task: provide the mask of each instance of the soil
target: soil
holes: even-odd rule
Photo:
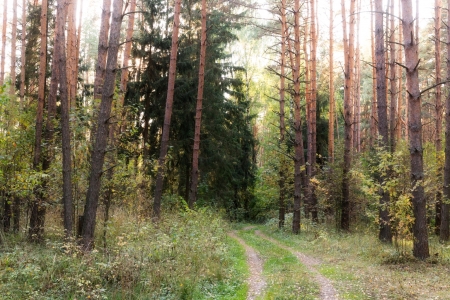
[[[250,275],[247,280],[249,287],[247,295],[247,300],[253,300],[262,295],[262,293],[266,285],[266,282],[262,274],[263,266],[263,262],[254,249],[245,243],[242,239],[237,236],[236,231],[228,233],[229,236],[235,239],[245,248]]]
[[[304,264],[311,273],[313,273],[316,281],[320,287],[320,299],[327,300],[337,300],[338,298],[337,292],[332,283],[329,279],[320,274],[315,267],[321,264],[320,260],[313,258],[284,245],[262,233],[256,229],[255,234],[277,245],[277,246],[290,252],[296,256],[302,264]]]

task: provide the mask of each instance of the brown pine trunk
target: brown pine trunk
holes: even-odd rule
[[[206,21],[207,15],[206,0],[202,0],[201,27],[201,42],[200,57],[198,79],[198,88],[196,109],[195,122],[194,142],[193,149],[193,155],[191,177],[191,182],[189,192],[189,208],[192,209],[197,199],[197,194],[198,180],[199,174],[198,163],[200,148],[200,135],[201,125],[202,109],[203,95],[204,81],[205,63],[207,35]]]
[[[352,124],[353,120],[352,115],[352,98],[354,69],[354,42],[355,8],[356,0],[351,0],[350,11],[349,35],[347,37],[347,20],[345,10],[345,0],[341,0],[343,26],[344,44],[344,57],[345,65],[344,69],[345,73],[344,92],[344,154],[342,190],[341,217],[341,221],[340,225],[341,229],[348,231],[350,227],[350,214],[351,208],[350,197],[349,180],[351,164],[352,132]]]
[[[68,94],[69,104],[72,109],[76,107],[76,99],[77,77],[77,67],[78,63],[77,58],[77,47],[76,18],[76,14],[77,0],[72,0],[68,2],[67,13],[67,24],[68,22],[67,31],[67,68]]]
[[[441,76],[441,61],[440,57],[441,53],[441,46],[440,48],[441,38],[440,32],[441,24],[441,0],[435,0],[435,54],[436,90],[435,89],[436,95],[435,109],[436,111],[436,133],[435,146],[437,159],[439,159],[440,153],[442,150],[442,142],[441,138],[442,134],[442,113],[443,107],[442,103]],[[439,236],[440,234],[442,192],[438,191],[436,194],[435,215],[435,234]],[[437,178],[441,183],[442,179],[442,169],[438,168]]]
[[[375,0],[375,35],[376,51],[375,55],[376,59],[376,71],[377,93],[378,119],[378,131],[381,137],[380,146],[387,151],[389,145],[388,132],[387,102],[386,95],[386,79],[385,74],[386,63],[385,59],[384,36],[382,0]],[[390,220],[388,206],[389,208],[389,193],[381,188],[380,193],[379,222],[380,222],[379,233],[379,239],[384,242],[392,242],[392,234],[390,226]],[[385,176],[380,176],[379,180],[382,184],[385,180]]]
[[[164,122],[161,139],[160,154],[158,164],[156,183],[152,216],[154,221],[156,221],[160,218],[161,202],[163,187],[165,158],[167,154],[169,141],[169,135],[172,111],[176,74],[176,68],[178,45],[178,35],[180,23],[181,0],[176,0],[175,5],[173,29],[169,71],[168,88],[165,111]]]
[[[444,172],[444,176],[443,195],[444,199],[450,199],[450,94],[448,94],[446,98],[445,105],[445,155]],[[450,233],[450,217],[449,212],[450,204],[443,202],[441,206],[441,213],[440,236],[440,241],[445,242],[449,241]],[[447,68],[447,80],[450,80],[450,30],[447,30],[447,60],[446,64]],[[450,13],[447,13],[447,24],[450,24]],[[447,1],[447,8],[450,12],[450,1]]]
[[[17,0],[13,0],[13,18],[12,22],[11,43],[11,60],[10,79],[11,77],[10,93],[11,95],[15,94],[16,65],[16,49],[17,27]]]
[[[334,120],[335,109],[334,86],[334,54],[333,43],[334,39],[333,32],[333,18],[334,20],[333,1],[335,0],[330,0],[330,17],[329,40],[329,76],[330,80],[329,85],[329,113],[328,136],[328,158],[331,163],[335,162],[334,161]]]
[[[311,13],[310,18],[311,22],[310,27],[311,49],[311,64],[310,62],[311,70],[310,74],[311,86],[311,98],[309,115],[310,129],[309,135],[311,135],[310,139],[311,143],[309,153],[310,151],[310,159],[311,171],[309,177],[311,178],[315,176],[316,172],[316,164],[317,142],[316,118],[317,96],[317,58],[316,60],[317,47],[316,14],[316,0],[310,0]],[[310,199],[311,207],[311,216],[313,222],[318,222],[318,217],[317,198],[314,186],[309,180]]]
[[[398,55],[397,61],[400,65],[397,66],[398,72],[398,118],[397,127],[398,125],[397,136],[397,140],[404,138],[406,139],[407,134],[406,117],[407,112],[406,105],[403,100],[407,101],[403,96],[403,68],[400,66],[403,65],[403,58],[402,47],[398,47],[397,55]],[[401,8],[401,1],[398,1],[399,20],[398,33],[398,41],[400,42],[403,40],[402,35]],[[403,109],[405,112],[405,118],[403,113]]]
[[[109,38],[109,42],[107,46],[108,51],[105,78],[102,90],[95,139],[94,147],[91,153],[91,164],[88,189],[86,198],[82,234],[82,244],[85,251],[91,250],[94,246],[94,234],[95,230],[97,209],[101,186],[101,177],[103,173],[103,167],[109,133],[111,111],[114,93],[115,80],[117,69],[117,60],[119,48],[120,36],[120,30],[123,16],[122,14],[123,0],[114,0],[113,5],[113,13]]]
[[[306,103],[305,108],[306,130],[306,145],[307,145],[305,170],[306,168],[305,177],[305,182],[302,181],[302,187],[304,198],[303,206],[304,208],[304,214],[306,218],[309,218],[310,216],[312,201],[310,185],[310,180],[312,172],[312,141],[310,113],[311,109],[311,76],[310,78],[311,70],[311,64],[309,55],[308,46],[311,48],[311,43],[309,42],[310,32],[307,22],[304,29],[305,33],[303,36],[303,46],[304,68],[304,73],[305,101]],[[309,1],[306,2],[307,8],[307,15],[309,15]]]
[[[20,101],[22,106],[24,105],[25,87],[25,64],[26,36],[26,7],[27,3],[26,0],[22,0],[22,23],[21,44],[21,66],[20,87]]]
[[[120,108],[123,108],[124,104],[125,95],[127,87],[129,72],[128,67],[129,69],[129,60],[131,55],[132,41],[133,34],[134,30],[134,26],[136,5],[136,0],[131,0],[130,2],[128,18],[128,24],[126,34],[126,42],[124,47],[123,56],[123,60],[121,77],[120,86],[120,99],[119,104]]]
[[[3,21],[2,28],[2,50],[1,54],[0,71],[0,85],[4,84],[5,69],[6,49],[6,39],[7,19],[7,7],[8,1],[4,1],[4,3],[3,8],[4,8],[2,17]]]
[[[75,73],[78,79],[79,65],[80,52],[81,36],[82,20],[83,4],[83,0],[80,0],[80,2],[79,7],[80,7],[78,20],[79,20],[78,24],[77,33],[77,39],[76,44],[77,42],[76,51],[76,69]],[[84,83],[84,84],[88,84],[88,83],[87,79]],[[76,79],[77,81],[79,80],[77,79]]]
[[[361,103],[360,99],[361,95],[361,88],[360,81],[361,83],[360,68],[360,45],[359,41],[360,21],[360,5],[361,0],[358,0],[357,6],[358,4],[356,19],[357,17],[356,25],[357,29],[356,32],[355,69],[354,94],[355,92],[354,101],[354,113],[353,136],[353,143],[354,151],[360,152],[361,141],[360,138],[360,125]]]
[[[394,9],[394,0],[390,0],[390,40],[389,38],[390,54],[389,70],[390,74],[389,78],[390,84],[390,88],[389,92],[390,96],[390,148],[391,152],[395,152],[396,140],[396,131],[398,130],[397,125],[397,105],[398,97],[396,77],[397,73],[395,62],[396,58],[395,30]]]
[[[39,166],[42,159],[42,171],[47,170],[50,164],[51,151],[52,147],[53,125],[53,121],[56,109],[56,89],[53,90],[53,94],[49,93],[49,100],[53,95],[54,103],[49,101],[48,105],[47,124],[44,138],[46,143],[47,153],[42,157],[43,114],[45,101],[46,79],[47,42],[47,15],[48,5],[47,0],[42,0],[41,6],[40,27],[41,36],[39,69],[38,88],[38,99],[36,117],[35,140],[34,146],[33,169],[39,171]],[[43,190],[45,186],[45,182],[34,188],[34,199],[31,203],[29,238],[32,241],[41,241],[43,232],[45,217],[45,194]],[[52,75],[52,81],[57,78],[56,65],[54,63],[51,69],[55,71]],[[53,85],[56,87],[56,80]],[[44,161],[49,163],[44,163]]]
[[[418,45],[415,38],[413,25],[415,21],[412,14],[412,5],[411,0],[402,0],[403,26],[403,32],[405,52],[405,61],[407,81],[406,88],[408,95],[408,110],[410,114],[409,121],[410,160],[411,166],[412,202],[414,219],[413,228],[413,255],[421,260],[429,257],[428,234],[427,230],[426,209],[426,201],[424,196],[423,179],[423,158],[422,135],[421,110],[421,95],[419,86],[418,67],[419,63],[418,54]]]
[[[377,106],[376,101],[377,97],[376,84],[375,50],[375,46],[374,41],[375,41],[374,34],[374,15],[372,12],[371,17],[371,46],[372,66],[373,64],[372,71],[372,98],[371,105],[370,128],[370,134],[369,141],[370,147],[373,147],[375,140],[376,142],[377,130],[377,123],[376,125],[377,115],[376,108]],[[374,11],[373,4],[374,0],[371,0],[370,5],[371,3],[371,10]]]
[[[108,35],[110,26],[111,6],[111,0],[103,0],[103,6],[99,36],[98,53],[94,83],[94,105],[96,105],[95,102],[96,99],[101,99],[102,95],[102,88],[106,70],[105,69],[108,50]]]
[[[64,228],[66,237],[69,238],[72,236],[73,222],[73,211],[72,190],[71,173],[72,169],[71,162],[70,124],[69,126],[70,112],[69,93],[66,69],[65,29],[67,6],[68,4],[67,0],[59,0],[58,2],[55,29],[56,40],[55,38],[54,60],[53,63],[57,63],[59,70],[59,92],[61,104],[61,122],[62,144],[62,164],[63,186]]]
[[[286,42],[287,34],[286,11],[286,0],[281,0],[281,35],[280,68],[280,98],[279,102],[280,106],[279,110],[280,122],[279,127],[280,131],[279,146],[282,152],[284,148],[285,138],[285,93],[286,89],[285,85],[286,67]],[[285,224],[285,214],[286,210],[285,197],[285,186],[286,178],[285,167],[286,161],[285,157],[282,153],[280,157],[279,174],[279,228],[283,228]]]
[[[302,164],[304,167],[303,140],[302,134],[301,117],[300,86],[300,28],[299,24],[300,20],[300,5],[299,0],[294,0],[294,46],[293,69],[294,93],[294,129],[295,133],[294,146],[295,157],[294,158],[294,196],[293,219],[292,229],[295,234],[300,233],[301,213],[301,195],[302,181],[304,186],[306,182],[306,175],[304,171],[302,171]]]

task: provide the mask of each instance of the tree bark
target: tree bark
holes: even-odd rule
[[[353,146],[355,151],[360,152],[361,141],[361,137],[360,133],[361,129],[360,123],[361,105],[361,87],[360,49],[359,35],[360,29],[360,10],[361,0],[358,0],[357,4],[356,27],[356,36],[355,59],[354,94],[355,92],[353,109],[354,113],[353,132]]]
[[[13,95],[15,94],[15,89],[16,67],[16,50],[17,28],[17,0],[13,0],[13,18],[12,22],[11,43],[11,64],[10,75],[11,81],[10,90],[10,94]]]
[[[344,144],[344,158],[343,169],[342,192],[341,215],[341,220],[340,225],[342,230],[348,231],[350,226],[350,213],[351,209],[350,196],[349,180],[351,164],[352,132],[352,124],[353,120],[352,115],[352,98],[354,67],[354,40],[355,14],[355,8],[356,0],[351,0],[350,9],[350,15],[349,34],[347,37],[347,25],[345,9],[345,0],[341,0],[343,26],[344,44],[344,57],[345,65],[344,100],[344,133],[345,137]]]
[[[316,164],[317,142],[317,126],[316,122],[317,92],[317,61],[316,57],[317,49],[316,6],[316,0],[310,0],[311,12],[310,20],[311,20],[310,28],[311,48],[311,71],[310,75],[311,85],[311,93],[309,117],[311,138],[310,161],[311,170],[309,177],[311,178],[316,175]],[[309,184],[311,211],[312,222],[318,222],[318,218],[317,197],[315,193],[315,188],[310,179]]]
[[[107,57],[106,71],[104,83],[101,95],[101,103],[100,103],[94,147],[91,153],[91,164],[88,189],[86,199],[83,224],[82,237],[82,244],[85,251],[91,250],[94,246],[94,236],[96,221],[96,216],[101,184],[101,177],[103,173],[103,167],[109,133],[110,121],[116,74],[117,60],[120,37],[120,30],[123,16],[122,14],[123,0],[114,0],[113,5],[113,13],[111,25],[109,43],[106,45],[108,50]]]
[[[42,0],[41,6],[40,27],[40,58],[39,63],[38,94],[38,98],[36,116],[35,139],[34,149],[33,166],[34,170],[38,171],[41,160],[42,144],[43,115],[45,99],[46,79],[47,45],[47,0]]]
[[[71,167],[72,169],[71,156],[70,127],[69,123],[70,113],[69,92],[66,68],[65,24],[67,15],[67,0],[59,0],[58,3],[55,29],[56,41],[55,46],[54,63],[57,63],[59,70],[59,91],[61,103],[61,121],[62,143],[62,161],[63,185],[64,227],[66,239],[72,237],[73,221],[73,203],[72,196]]]
[[[436,100],[435,104],[436,116],[436,125],[435,123],[436,132],[435,147],[437,160],[439,159],[442,148],[442,142],[441,138],[442,134],[442,113],[443,107],[442,103],[441,76],[441,46],[440,48],[441,40],[441,33],[440,35],[441,27],[441,0],[435,0],[435,62],[436,84],[435,93]],[[440,234],[441,213],[442,199],[442,192],[438,191],[436,194],[435,202],[435,234],[439,236]],[[442,179],[442,169],[438,167],[437,174],[437,178],[441,183]]]
[[[450,199],[450,94],[448,94],[446,98],[445,105],[445,151],[444,174],[444,178],[443,195],[444,199]],[[440,241],[445,242],[449,241],[450,233],[450,216],[449,212],[450,204],[442,201],[441,208],[441,213],[440,236]],[[447,39],[446,43],[447,47],[447,58],[446,62],[447,70],[447,80],[450,80],[450,30],[447,30]],[[450,24],[450,13],[447,13],[447,24]],[[450,1],[447,1],[447,8],[450,12]]]
[[[120,99],[119,104],[120,108],[124,108],[124,103],[125,95],[127,87],[129,72],[128,67],[129,69],[129,60],[131,55],[132,41],[133,34],[134,30],[134,26],[136,5],[136,0],[131,0],[129,8],[128,23],[126,34],[126,42],[124,46],[123,57],[122,71],[121,75],[120,88]]]
[[[47,0],[42,0],[41,7],[41,21],[40,19],[41,26],[40,30],[41,34],[41,46],[39,52],[40,57],[39,62],[38,99],[36,113],[36,124],[34,144],[33,167],[34,171],[39,171],[42,158],[42,135],[44,119],[45,90],[46,84],[45,85],[47,69],[47,29]],[[43,222],[39,222],[42,218],[40,212],[44,211],[44,218],[45,216],[45,206],[42,204],[45,202],[43,190],[45,184],[40,184],[34,188],[34,200],[31,201],[31,206],[30,223],[29,236],[30,240],[35,240],[37,241],[41,239],[40,233],[43,232],[40,230],[41,224],[43,227]],[[49,112],[47,118],[51,119],[52,116]],[[47,146],[47,150],[51,147]]]
[[[398,115],[398,119],[397,127],[398,125],[397,136],[397,140],[404,138],[406,139],[407,134],[406,117],[406,111],[407,113],[406,104],[403,100],[406,102],[406,98],[403,97],[403,68],[399,65],[397,66],[398,72]],[[398,35],[398,41],[400,42],[403,40],[402,35],[401,8],[401,1],[398,1],[399,20]],[[403,58],[402,47],[398,47],[397,56],[398,54],[397,62],[403,66]],[[403,118],[403,114],[402,112],[404,108],[405,114],[405,119]]]
[[[77,58],[77,44],[76,21],[76,14],[77,0],[72,0],[68,2],[67,13],[67,69],[68,92],[69,106],[71,108],[76,108],[76,99],[77,77],[77,67],[78,63]]]
[[[81,40],[82,16],[83,8],[82,10],[83,4],[83,0],[80,0],[79,6],[80,8],[79,12],[79,16],[78,21],[79,19],[77,31],[76,37],[77,35],[76,46],[76,58],[75,73],[77,77],[76,82],[77,85],[79,68],[80,48]],[[84,84],[87,84],[87,81],[85,81]],[[77,90],[76,86],[75,88],[75,92]]]
[[[293,233],[297,234],[300,233],[301,213],[301,170],[303,151],[303,144],[301,120],[300,86],[300,27],[299,23],[300,19],[300,5],[299,0],[294,0],[294,36],[295,34],[294,42],[295,60],[293,68],[294,84],[294,129],[295,133],[294,148],[295,155],[294,164],[294,192],[293,223],[292,227]]]
[[[25,55],[26,45],[26,8],[27,2],[28,1],[24,0],[22,2],[22,22],[21,43],[21,65],[20,86],[20,101],[23,108],[24,103],[25,89],[25,65],[26,59]]]
[[[331,163],[335,162],[334,161],[334,119],[335,109],[334,86],[334,52],[333,43],[334,39],[333,32],[333,18],[334,20],[333,1],[335,0],[329,0],[330,8],[330,17],[329,40],[329,76],[330,80],[329,85],[329,113],[328,136],[328,158]]]
[[[192,209],[197,199],[197,193],[199,173],[198,162],[199,158],[200,146],[200,135],[201,127],[202,107],[203,97],[204,81],[205,63],[207,36],[207,30],[206,23],[207,13],[206,0],[202,0],[201,21],[201,34],[200,57],[198,79],[198,84],[197,99],[195,121],[195,130],[194,135],[193,154],[192,165],[191,178],[191,182],[189,192],[189,208]]]
[[[163,188],[164,172],[165,174],[164,166],[169,144],[169,135],[172,111],[176,74],[176,68],[178,45],[178,35],[180,23],[181,0],[176,0],[175,5],[173,29],[169,69],[168,88],[165,111],[164,122],[161,139],[160,153],[158,162],[156,183],[152,216],[153,220],[156,221],[160,218],[161,202]]]
[[[2,20],[3,18],[2,33],[2,50],[1,54],[0,71],[0,85],[4,84],[5,69],[6,49],[6,39],[7,19],[7,7],[8,1],[4,1],[3,9],[4,7],[3,13]]]
[[[375,38],[376,48],[375,52],[376,62],[377,101],[378,111],[378,131],[381,137],[380,145],[383,150],[388,150],[389,141],[388,132],[388,123],[387,110],[385,66],[386,66],[385,56],[384,39],[383,13],[382,6],[382,0],[375,0]],[[392,234],[390,226],[389,208],[389,193],[382,188],[380,189],[379,218],[380,225],[379,230],[379,239],[384,242],[392,243]],[[380,184],[383,184],[386,178],[381,175],[379,179]]]
[[[96,99],[101,99],[102,95],[102,88],[106,70],[105,69],[108,50],[108,35],[110,28],[111,4],[111,0],[103,0],[103,7],[101,19],[101,23],[99,35],[98,52],[95,77],[94,82],[94,103]]]
[[[286,88],[285,84],[286,68],[286,43],[287,33],[286,10],[286,0],[281,0],[281,6],[280,10],[281,16],[281,35],[280,68],[280,89],[279,93],[280,98],[279,103],[280,104],[279,111],[280,120],[279,127],[280,133],[279,142],[279,146],[282,152],[284,148],[283,146],[285,142],[285,96]],[[286,160],[284,154],[281,154],[279,164],[279,228],[283,228],[285,224],[285,215],[286,211],[285,196],[285,189],[286,177],[285,168]]]
[[[375,45],[374,43],[375,39],[374,34],[374,15],[372,12],[371,16],[371,46],[372,66],[373,64],[372,71],[372,98],[371,105],[370,128],[370,134],[369,141],[370,147],[373,147],[375,140],[376,142],[377,130],[377,126],[376,122],[377,118],[377,104],[376,79]],[[372,11],[374,10],[374,0],[370,1]]]
[[[398,115],[397,110],[398,93],[397,90],[397,72],[395,63],[396,59],[395,29],[394,10],[394,0],[390,0],[390,35],[389,39],[390,53],[389,70],[390,74],[389,78],[390,86],[389,95],[390,93],[390,120],[389,118],[390,126],[390,151],[393,152],[395,151],[396,143],[396,131],[398,130],[397,123],[398,125],[397,118]]]
[[[421,110],[421,94],[419,86],[418,67],[419,63],[418,54],[418,45],[416,41],[413,27],[415,20],[412,13],[412,5],[411,0],[402,0],[403,26],[403,33],[405,52],[405,61],[407,81],[406,84],[408,96],[409,128],[410,162],[411,166],[412,204],[414,217],[413,230],[413,254],[416,258],[423,259],[429,257],[429,251],[426,212],[426,201],[424,196],[423,177],[423,158],[422,135]]]

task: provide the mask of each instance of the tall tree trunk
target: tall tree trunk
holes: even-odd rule
[[[446,98],[445,105],[445,153],[444,172],[444,176],[443,195],[444,199],[450,199],[450,94],[448,94]],[[449,212],[450,204],[442,201],[441,208],[440,240],[443,242],[448,242],[450,235],[450,216]],[[447,47],[447,57],[446,61],[447,71],[447,80],[450,80],[450,30],[447,30],[447,39],[446,43]],[[447,24],[450,24],[450,13],[447,13]],[[450,11],[450,0],[447,3],[447,11]]]
[[[341,215],[341,229],[348,231],[350,223],[350,213],[351,209],[350,196],[349,180],[351,164],[352,132],[352,124],[353,120],[352,115],[352,100],[354,65],[354,38],[355,16],[355,8],[356,0],[351,0],[350,9],[349,35],[347,37],[347,18],[345,10],[345,0],[341,0],[343,26],[344,44],[344,56],[345,66],[344,70],[345,74],[344,91],[344,133],[345,137],[344,144],[344,160],[343,169],[342,192]]]
[[[353,147],[356,152],[360,152],[361,141],[360,138],[360,129],[361,129],[360,125],[361,103],[360,99],[361,95],[361,86],[360,81],[361,83],[360,68],[360,44],[359,40],[360,22],[360,13],[361,0],[358,0],[357,4],[356,29],[357,27],[356,34],[355,62],[354,91],[355,95],[354,98],[354,102],[353,109],[354,113],[353,136]]]
[[[72,0],[68,3],[67,12],[67,24],[68,22],[67,31],[67,72],[68,90],[69,108],[76,108],[76,99],[77,77],[77,67],[78,63],[77,58],[77,44],[76,21],[76,14],[77,0]]]
[[[103,6],[101,20],[100,30],[99,34],[98,53],[94,83],[94,99],[101,99],[102,95],[102,88],[106,70],[105,69],[108,50],[108,35],[110,27],[111,5],[111,0],[103,0]]]
[[[41,6],[40,27],[40,53],[38,87],[38,99],[36,117],[35,140],[34,146],[33,167],[34,171],[39,171],[42,159],[42,171],[46,171],[49,167],[51,154],[53,135],[53,121],[56,110],[56,87],[57,69],[56,64],[52,64],[52,81],[54,88],[53,93],[49,93],[49,98],[47,120],[47,124],[45,132],[45,139],[47,151],[43,160],[42,153],[43,117],[44,106],[45,102],[46,79],[47,63],[47,39],[48,25],[47,18],[48,4],[47,0],[42,0]],[[45,194],[43,190],[46,186],[45,181],[34,188],[34,198],[31,202],[29,237],[31,241],[39,242],[42,238],[46,209],[45,202]],[[52,96],[54,100],[53,103],[49,100]]]
[[[311,22],[310,27],[311,49],[311,70],[310,74],[311,86],[311,101],[309,115],[311,141],[310,158],[311,171],[310,178],[314,177],[316,173],[316,164],[317,142],[316,118],[317,96],[317,61],[316,57],[317,47],[316,15],[316,0],[310,0],[311,12],[310,18]],[[310,179],[309,183],[311,211],[312,222],[318,222],[318,217],[317,198],[314,186]]]
[[[384,33],[382,0],[375,0],[375,22],[376,62],[377,101],[378,111],[378,131],[381,136],[380,145],[384,150],[388,149],[389,142],[388,135],[388,125],[387,110],[385,66],[386,67],[384,41]],[[392,234],[390,226],[390,220],[388,206],[389,208],[389,193],[382,188],[381,187],[380,192],[379,223],[380,221],[379,239],[384,242],[392,242]],[[381,185],[385,180],[385,176],[380,176],[379,180]]]
[[[436,90],[436,100],[435,104],[436,114],[436,137],[435,142],[436,156],[438,160],[442,149],[442,142],[441,138],[442,134],[442,111],[443,107],[442,103],[441,76],[441,49],[440,45],[441,41],[441,37],[440,33],[441,29],[441,0],[435,0],[435,54]],[[436,199],[435,208],[436,212],[435,217],[435,234],[439,236],[440,234],[441,212],[442,193],[439,189],[436,194]],[[440,183],[442,180],[442,169],[438,168],[437,177]]]
[[[406,103],[406,98],[403,97],[403,68],[401,65],[403,65],[403,58],[402,47],[398,47],[397,55],[398,55],[397,61],[400,65],[397,66],[398,72],[398,115],[398,119],[397,127],[398,125],[397,136],[397,141],[401,138],[405,138],[407,135],[407,128],[405,120],[406,120],[407,109],[406,108],[406,104],[403,100],[404,98]],[[398,15],[399,19],[398,34],[398,41],[400,42],[403,40],[402,35],[401,6],[401,1],[398,1]],[[405,118],[403,118],[403,114],[402,112],[404,108],[405,114]]]
[[[279,111],[280,120],[279,129],[280,130],[279,145],[281,151],[283,151],[285,142],[285,94],[286,90],[285,83],[285,79],[286,73],[285,69],[286,63],[286,42],[287,34],[286,11],[286,0],[281,0],[281,46],[280,57],[281,55],[280,64],[280,98],[279,102],[280,106]],[[285,214],[286,210],[285,197],[285,190],[286,176],[285,169],[286,159],[283,153],[280,155],[279,170],[279,228],[283,228],[285,224]]]
[[[124,111],[124,101],[127,88],[128,78],[129,70],[128,72],[130,53],[131,55],[132,38],[134,26],[136,0],[130,0],[128,11],[128,21],[125,44],[123,54],[123,58],[119,91],[119,96],[116,105],[117,114],[121,114],[123,119],[119,120],[119,125],[112,123],[109,130],[109,144],[111,148],[116,148],[117,139],[117,135],[120,135],[124,121],[125,114]],[[107,244],[107,231],[110,214],[110,208],[113,200],[114,190],[113,180],[114,172],[114,167],[117,161],[117,152],[113,150],[106,175],[107,188],[103,200],[104,208],[103,229],[103,233],[102,237],[103,241],[103,246],[106,250]]]
[[[197,99],[195,121],[195,126],[192,163],[191,182],[189,192],[189,207],[192,209],[197,199],[198,178],[199,176],[198,162],[200,149],[200,133],[201,127],[202,107],[203,97],[204,81],[205,63],[207,36],[206,18],[207,16],[206,0],[202,0],[201,25],[201,42],[200,57],[198,79],[198,86]]]
[[[2,28],[2,50],[1,54],[0,71],[0,85],[4,84],[5,69],[6,49],[6,39],[7,19],[7,7],[8,1],[4,1],[3,9],[3,13],[2,17],[3,21]]]
[[[333,1],[335,0],[329,0],[330,8],[330,17],[329,40],[329,76],[330,80],[329,85],[329,113],[328,136],[328,158],[331,163],[334,162],[334,119],[335,109],[334,86],[334,52],[333,43],[334,39],[333,32],[333,18],[334,20]]]
[[[306,130],[306,145],[307,145],[305,170],[306,168],[305,177],[305,182],[302,181],[303,199],[304,214],[306,218],[310,217],[311,208],[312,204],[312,191],[310,188],[310,180],[312,172],[312,141],[310,113],[311,109],[311,63],[309,54],[311,46],[310,37],[310,30],[307,22],[304,26],[303,45],[304,69],[304,73],[305,101],[306,103],[305,108]],[[309,1],[306,2],[307,8],[307,15],[309,15]],[[301,55],[299,51],[299,56]]]
[[[81,37],[82,20],[83,4],[83,0],[80,0],[79,4],[79,8],[80,6],[78,21],[79,19],[77,31],[76,37],[77,35],[76,46],[76,60],[75,58],[76,64],[76,69],[75,73],[78,79],[79,66],[80,51]],[[87,82],[84,82],[84,84],[87,84]],[[76,79],[77,82],[79,80],[77,79]],[[76,87],[75,90],[77,90]]]
[[[375,46],[374,29],[374,15],[372,12],[371,17],[371,46],[372,66],[373,64],[372,73],[372,97],[371,106],[370,129],[370,134],[369,141],[370,147],[373,147],[375,140],[376,142],[377,130],[377,126],[376,122],[377,118],[377,103],[376,78]],[[374,6],[373,2],[376,0],[371,0],[370,2],[372,11],[374,10]]]
[[[22,22],[21,43],[21,66],[20,87],[20,101],[22,106],[24,105],[25,87],[25,64],[26,36],[26,7],[27,3],[26,0],[22,0]]]
[[[65,236],[69,239],[72,235],[73,223],[73,203],[72,196],[71,167],[72,169],[71,156],[70,128],[69,121],[70,116],[69,112],[70,108],[67,76],[66,69],[65,28],[68,0],[59,0],[57,8],[56,25],[55,32],[56,38],[54,59],[53,63],[57,63],[59,70],[59,91],[61,102],[61,121],[62,143],[62,160],[63,188],[64,223]]]
[[[413,229],[413,255],[421,260],[429,257],[428,234],[427,230],[426,209],[426,201],[424,196],[423,179],[423,158],[422,135],[421,110],[421,94],[419,86],[418,67],[419,63],[418,54],[418,45],[415,38],[413,25],[415,21],[412,14],[412,5],[411,0],[402,0],[403,26],[403,32],[405,52],[405,61],[407,80],[406,84],[408,96],[408,110],[410,114],[409,121],[410,160],[411,166],[412,202],[414,218]]]
[[[172,111],[176,74],[176,68],[178,45],[178,35],[180,23],[181,0],[176,0],[175,3],[174,18],[171,49],[168,84],[168,88],[165,111],[164,122],[161,139],[160,153],[158,163],[156,183],[154,199],[152,216],[155,221],[160,218],[161,202],[163,187],[165,159],[167,154],[169,141],[169,135]]]
[[[85,251],[91,250],[94,246],[94,236],[96,221],[96,216],[99,197],[101,186],[101,177],[103,173],[103,167],[109,133],[111,111],[114,93],[114,90],[117,67],[117,58],[119,49],[120,31],[123,16],[122,14],[123,0],[114,0],[109,42],[107,46],[108,51],[107,56],[106,73],[101,95],[101,103],[100,103],[94,147],[91,153],[91,166],[90,170],[89,183],[84,211],[84,216],[82,234],[82,244]]]
[[[294,0],[294,36],[295,34],[294,42],[295,60],[293,68],[294,84],[294,129],[295,133],[294,148],[295,155],[294,164],[294,188],[293,227],[293,233],[297,234],[300,232],[301,214],[301,184],[302,180],[301,169],[303,153],[303,142],[301,120],[300,86],[300,28],[299,24],[300,18],[300,5],[299,0]]]
[[[124,106],[124,101],[127,87],[129,72],[128,67],[129,69],[129,60],[131,55],[132,41],[133,34],[134,30],[134,26],[136,5],[136,0],[131,0],[130,2],[128,20],[128,24],[126,34],[126,42],[124,48],[123,55],[122,74],[121,72],[119,106],[122,110]],[[122,112],[122,120],[126,114],[123,113]],[[119,128],[119,134],[123,129]],[[121,123],[121,127],[124,125]]]
[[[395,29],[394,10],[394,0],[390,0],[390,36],[389,40],[390,52],[389,70],[390,74],[389,78],[390,84],[390,88],[389,92],[390,96],[390,148],[391,152],[395,152],[396,140],[396,131],[398,130],[397,125],[397,102],[398,98],[397,85],[397,77],[396,79],[397,72],[395,63],[396,57]]]
[[[11,60],[10,79],[11,77],[10,93],[11,95],[15,94],[15,89],[16,67],[16,50],[17,28],[17,0],[13,0],[13,18],[12,22],[11,43]]]

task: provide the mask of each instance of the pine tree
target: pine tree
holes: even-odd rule
[[[97,124],[95,132],[95,142],[91,154],[91,162],[88,191],[86,197],[82,230],[82,238],[83,250],[88,251],[94,247],[94,236],[96,221],[96,216],[101,184],[101,179],[103,172],[103,167],[110,127],[110,121],[116,76],[117,60],[120,43],[120,30],[123,16],[122,12],[123,4],[123,0],[113,0],[113,15],[111,21],[111,26],[109,36],[105,77],[102,90]]]
[[[412,16],[412,0],[402,0],[403,30],[403,39],[405,58],[406,76],[407,80],[406,85],[406,91],[408,95],[408,101],[409,121],[408,125],[409,129],[410,160],[411,168],[412,203],[414,219],[413,228],[413,255],[418,258],[423,259],[429,257],[428,237],[426,215],[426,201],[424,196],[423,177],[423,158],[422,135],[421,108],[421,94],[419,86],[418,67],[419,66],[417,37],[413,26],[416,21]]]

